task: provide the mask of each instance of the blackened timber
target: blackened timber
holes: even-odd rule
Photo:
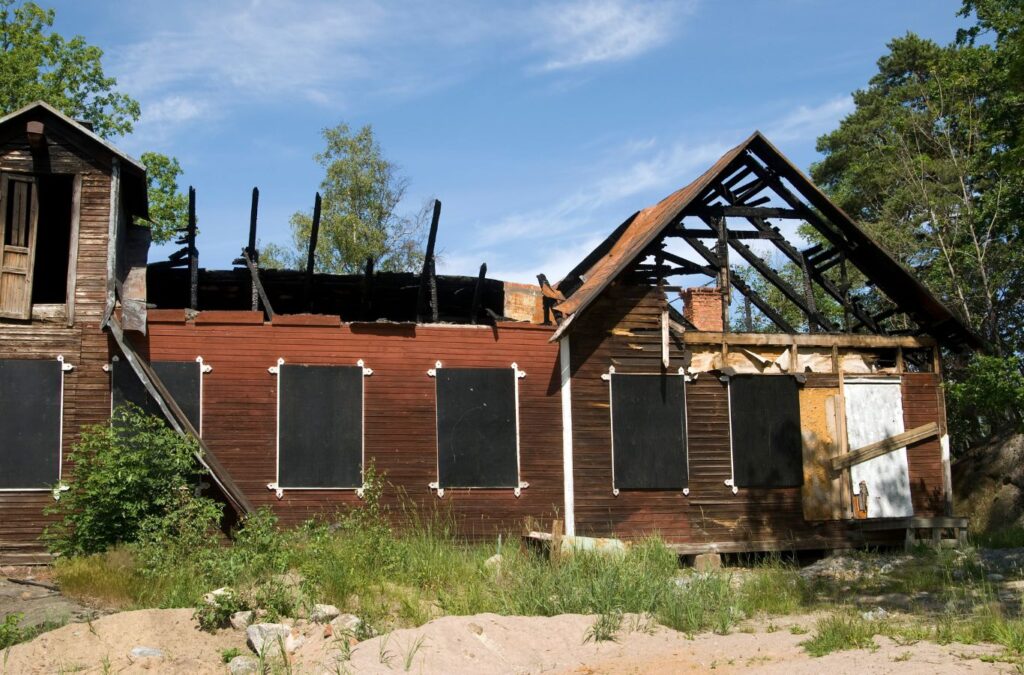
[[[248,251],[243,249],[242,254],[242,258],[250,274],[252,286],[257,293],[269,320],[273,320],[274,314],[272,307],[259,277],[259,270],[255,263],[251,258]]]
[[[833,231],[810,209],[788,190],[772,172],[751,159],[748,165],[754,173],[766,181],[775,193],[784,201],[795,209],[801,211],[802,217],[818,229],[836,247],[845,252],[847,244],[838,233]],[[873,332],[885,335],[885,330],[872,321],[869,315],[824,276],[812,269],[812,278],[831,296]],[[783,238],[775,241],[780,250],[796,264],[802,266],[803,254]],[[757,229],[767,232],[776,232],[778,230],[761,218],[751,217],[746,219]]]
[[[364,320],[373,320],[372,312],[373,308],[372,304],[373,292],[374,268],[374,260],[372,256],[366,259],[363,283],[363,295],[361,305],[361,315]]]
[[[420,278],[420,284],[417,302],[417,321],[422,322],[426,315],[426,308],[428,293],[429,291],[431,304],[436,305],[436,281],[434,263],[434,253],[441,208],[440,200],[435,199],[422,271]],[[436,322],[437,306],[432,306],[431,315]]]
[[[737,239],[761,239],[774,240],[782,238],[781,233],[743,230],[728,230],[727,235],[730,240]],[[669,232],[669,235],[715,239],[718,239],[718,232],[696,228],[681,228]]]
[[[728,256],[729,244],[728,234],[725,217],[712,218],[711,223],[718,233],[717,247],[716,252],[720,261],[720,272],[718,285],[721,296],[723,332],[729,332],[729,307],[731,299],[730,273]]]
[[[318,191],[315,196],[315,200],[307,256],[304,284],[304,306],[308,312],[310,308],[311,292],[315,263],[315,259],[321,215],[321,196]]]
[[[248,243],[246,251],[253,266],[258,270],[259,256],[257,249],[257,221],[259,197],[259,192],[258,188],[254,186],[252,192],[249,229]],[[251,292],[251,306],[253,311],[257,311],[259,306],[259,295],[257,287],[257,282],[253,282]]]
[[[803,218],[800,212],[791,208],[786,208],[740,205],[713,205],[709,206],[699,206],[685,210],[686,215],[714,217],[751,217],[797,219]]]
[[[662,251],[661,256],[666,260],[674,263],[686,270],[687,274],[702,274],[713,277],[717,275],[716,270],[711,267],[702,265],[666,251]]]
[[[473,298],[471,308],[471,324],[476,324],[478,319],[481,295],[484,282],[486,278],[487,266],[486,262],[481,264],[476,284],[474,288]],[[545,323],[547,323],[549,308],[545,301]]]
[[[194,187],[190,186],[188,194],[188,220],[186,238],[190,284],[189,307],[194,310],[198,310],[198,251],[196,245],[196,195]]]
[[[791,324],[754,290],[749,287],[739,276],[734,276],[731,283],[741,294],[750,299],[751,302],[783,332],[794,333],[798,332]],[[720,267],[720,262],[715,254],[698,239],[690,238],[685,241],[713,267]]]
[[[800,309],[808,318],[810,322],[816,323],[830,333],[833,329],[832,324],[805,301],[807,300],[761,258],[747,246],[737,241],[729,241],[729,245],[741,255],[753,268],[781,291],[786,298]]]

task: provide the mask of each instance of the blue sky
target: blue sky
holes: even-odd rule
[[[132,155],[152,149],[179,157],[185,171],[182,184],[197,186],[202,266],[227,268],[246,240],[251,187],[261,189],[260,240],[287,243],[289,214],[310,207],[323,173],[312,157],[321,147],[320,129],[345,121],[354,126],[371,123],[388,157],[399,164],[411,183],[401,211],[413,214],[433,195],[444,202],[439,239],[443,273],[474,274],[484,261],[492,277],[531,282],[539,271],[556,280],[626,217],[693,179],[723,152],[758,128],[804,170],[816,159],[813,141],[851,110],[850,92],[866,83],[888,40],[909,31],[946,43],[960,24],[958,0],[842,1],[784,0],[680,1],[568,0],[557,2],[372,2],[244,0],[86,3],[70,0],[47,3],[57,9],[57,31],[82,35],[105,50],[105,68],[144,108],[134,135],[114,141]],[[162,259],[173,247],[151,251],[151,259]]]

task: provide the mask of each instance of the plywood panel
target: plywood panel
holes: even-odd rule
[[[887,378],[869,379],[848,379],[845,383],[846,423],[850,451],[905,431],[900,379]],[[854,465],[850,470],[853,495],[859,495],[862,481],[866,486],[868,491],[868,518],[912,516],[914,512],[911,497],[909,473],[906,448],[901,448],[888,454]]]
[[[844,511],[840,478],[832,474],[829,461],[839,452],[838,444],[836,412],[841,410],[840,393],[838,388],[817,388],[803,387],[799,393],[803,458],[804,484],[802,488],[802,504],[804,517],[808,520],[835,520],[843,517]]]

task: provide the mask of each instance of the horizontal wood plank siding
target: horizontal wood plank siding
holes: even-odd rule
[[[677,491],[625,491],[613,496],[611,477],[611,438],[608,383],[600,378],[613,365],[617,373],[662,373],[659,321],[662,303],[655,288],[611,286],[573,326],[571,362],[573,401],[574,472],[577,533],[635,539],[654,533],[678,545],[727,543],[734,550],[780,550],[787,547],[822,548],[860,542],[864,539],[856,522],[804,520],[800,488],[740,489],[735,495],[725,481],[731,477],[730,431],[727,386],[713,373],[701,373],[687,388],[688,451],[690,476],[688,497]],[[934,506],[941,498],[941,456],[937,440],[910,450],[913,496],[918,516],[936,513]],[[933,373],[905,377],[904,402],[907,429],[934,420],[941,391]],[[685,345],[674,335],[670,340],[670,369],[672,373],[686,362]],[[839,378],[835,374],[806,373],[806,387],[837,387]],[[894,537],[890,532],[873,541]]]
[[[287,490],[280,501],[266,485],[275,481],[277,378],[266,371],[279,357],[292,364],[354,364],[361,359],[374,373],[365,380],[365,457],[387,480],[386,503],[397,511],[403,493],[424,516],[435,512],[454,517],[461,533],[469,537],[489,537],[501,532],[519,532],[527,515],[546,521],[562,508],[561,429],[557,345],[547,342],[553,330],[528,327],[414,326],[410,324],[352,324],[335,327],[292,325],[229,325],[197,321],[193,323],[162,323],[149,325],[148,350],[152,360],[190,360],[200,355],[213,371],[204,376],[203,435],[210,448],[254,504],[271,506],[285,523],[292,524],[360,502],[353,491],[315,490]],[[528,376],[519,381],[521,479],[530,484],[517,499],[511,489],[448,489],[440,500],[427,484],[437,480],[434,379],[426,373],[439,359],[445,367],[509,367],[514,361]]]
[[[907,455],[912,499],[915,516],[940,516],[945,514],[944,475],[940,438],[932,438],[907,447]],[[939,424],[941,433],[945,433],[945,422],[942,412],[942,398],[941,377],[935,373],[909,373],[902,376],[902,400],[905,429],[911,429],[932,422]]]
[[[63,431],[62,441],[63,463],[62,473],[66,476],[69,468],[68,453],[78,440],[83,426],[104,422],[109,416],[109,376],[101,369],[110,359],[111,351],[107,336],[99,328],[105,306],[106,271],[110,200],[109,166],[55,130],[47,128],[46,165],[39,165],[30,151],[22,128],[21,132],[0,139],[0,171],[78,174],[82,175],[78,249],[75,283],[75,323],[69,328],[40,322],[18,323],[0,321],[0,359],[54,359],[61,354],[75,369],[64,374]],[[50,519],[42,511],[54,501],[50,492],[13,492],[0,492],[0,560],[12,563],[45,560],[39,555],[45,550],[39,538]]]

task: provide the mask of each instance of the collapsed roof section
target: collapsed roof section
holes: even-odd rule
[[[727,152],[699,178],[652,206],[632,215],[556,285],[566,299],[553,307],[562,320],[554,341],[615,281],[656,284],[668,290],[666,278],[697,275],[714,278],[728,303],[734,288],[782,333],[798,333],[799,328],[736,272],[728,260],[731,250],[756,272],[805,318],[803,324],[809,332],[863,332],[877,334],[929,334],[950,348],[983,348],[983,342],[915,277],[830,200],[758,131]],[[773,222],[779,219],[809,224],[821,237],[821,243],[799,250]],[[795,286],[747,243],[762,249],[765,241],[798,270],[804,283]],[[868,298],[851,293],[847,265],[857,269],[878,292]],[[843,309],[841,323],[817,308],[815,289]]]

